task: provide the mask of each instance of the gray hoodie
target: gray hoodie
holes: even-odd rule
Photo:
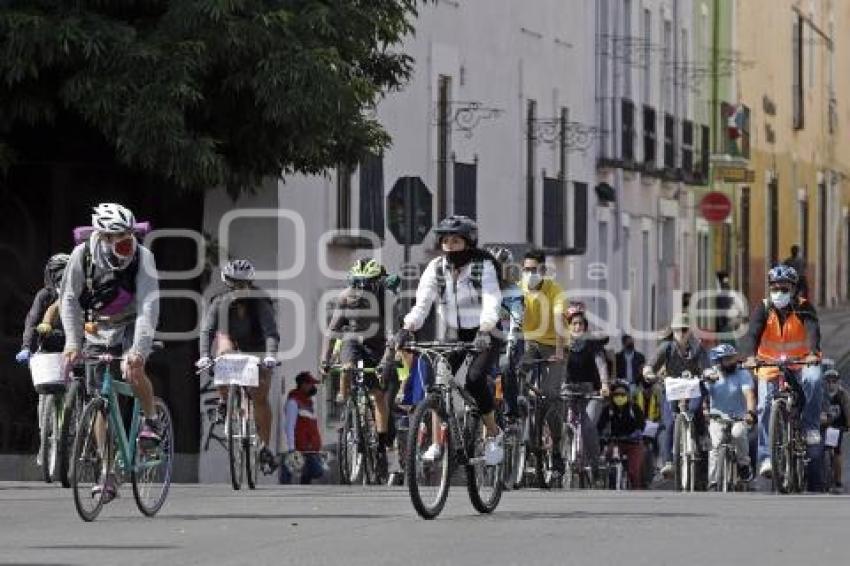
[[[60,288],[60,314],[66,334],[66,350],[82,351],[84,337],[87,344],[109,347],[125,345],[125,333],[128,328],[134,328],[130,351],[146,357],[150,354],[158,321],[159,308],[158,277],[153,254],[145,247],[138,245],[139,268],[136,277],[136,291],[134,299],[123,311],[104,320],[97,320],[97,334],[84,333],[85,314],[79,302],[80,297],[86,285],[84,258],[86,243],[77,246],[72,253]],[[94,277],[98,278],[102,274],[113,270],[103,259],[99,253],[93,253]],[[94,233],[89,242],[92,250],[96,250],[98,245],[97,233]]]

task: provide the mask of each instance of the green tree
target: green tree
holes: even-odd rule
[[[142,172],[182,188],[196,189],[224,185],[233,193],[256,186],[263,177],[291,173],[316,173],[340,163],[353,163],[365,152],[387,147],[390,138],[368,111],[383,94],[402,87],[412,71],[412,58],[399,51],[399,45],[413,29],[417,0],[0,0],[0,170],[18,163],[97,158]]]

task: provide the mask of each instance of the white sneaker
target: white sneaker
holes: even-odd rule
[[[807,445],[819,445],[821,442],[821,436],[818,430],[811,430],[806,432],[806,441]]]
[[[400,468],[398,453],[396,450],[390,450],[388,449],[386,453],[388,474],[393,474],[401,471]]]
[[[761,464],[759,468],[759,475],[766,478],[770,478],[772,475],[772,465],[770,459],[765,459]]]
[[[672,475],[673,471],[674,471],[672,462],[668,461],[663,466],[660,470],[659,474],[664,477],[668,477]]]
[[[441,457],[442,453],[441,446],[433,442],[422,456],[422,460],[431,462],[437,460]]]
[[[497,436],[488,438],[485,443],[485,455],[484,453],[485,463],[489,466],[496,466],[502,463],[504,456],[503,440],[504,436],[501,431]]]

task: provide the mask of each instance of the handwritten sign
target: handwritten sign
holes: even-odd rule
[[[215,385],[237,385],[245,387],[257,387],[259,383],[259,357],[240,354],[227,354],[216,359],[214,370],[214,381]]]
[[[824,442],[825,446],[834,448],[838,447],[840,439],[840,430],[832,427],[827,427],[825,434],[825,438]]]
[[[675,401],[698,398],[701,396],[700,385],[699,380],[695,379],[669,378],[665,380],[665,387],[666,397],[668,401]]]

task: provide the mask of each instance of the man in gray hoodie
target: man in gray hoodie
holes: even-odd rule
[[[156,446],[160,440],[160,427],[154,407],[152,385],[144,370],[145,362],[152,349],[159,311],[157,270],[152,252],[138,243],[134,232],[135,218],[127,208],[115,203],[103,203],[94,208],[92,216],[93,233],[87,241],[78,245],[71,254],[59,294],[61,320],[66,333],[65,358],[70,365],[79,361],[82,352],[93,355],[107,353],[124,357],[120,370],[140,401],[145,417],[139,436],[141,445]],[[104,497],[114,496],[114,485],[107,480]]]

